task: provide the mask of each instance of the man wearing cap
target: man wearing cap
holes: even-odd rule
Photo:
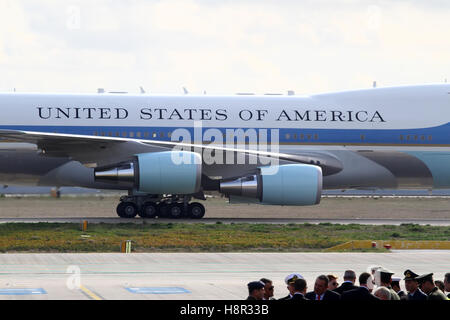
[[[421,291],[418,285],[418,283],[416,279],[419,275],[408,269],[404,273],[405,277],[404,279],[405,283],[405,287],[408,292],[407,296],[407,300],[419,301],[422,300],[427,300],[427,295]]]
[[[392,276],[394,273],[384,268],[380,268],[375,272],[379,273],[380,282],[380,286],[386,287],[390,292],[391,293],[390,298],[390,300],[400,300],[400,298],[396,292],[392,289],[391,284],[392,280]]]
[[[245,300],[254,300],[252,301],[259,300],[263,300],[264,294],[264,283],[260,281],[254,281],[247,284],[249,292],[249,295],[247,299]]]
[[[406,298],[406,294],[401,289],[400,284],[401,278],[399,277],[392,277],[392,279],[391,286],[393,290],[397,293],[401,300],[405,300]]]
[[[355,290],[353,289],[358,289],[358,287],[354,285],[356,280],[356,275],[355,271],[351,270],[346,270],[344,273],[344,278],[343,276],[344,283],[343,281],[342,285],[332,291],[339,293],[340,294],[341,294],[346,291]]]
[[[304,277],[297,273],[292,273],[285,277],[285,283],[287,284],[287,288],[289,292],[289,295],[285,297],[278,299],[281,300],[289,300],[292,298],[295,291],[293,286],[294,282],[298,279],[304,279],[302,278]]]
[[[333,291],[328,290],[328,277],[325,275],[320,275],[320,276],[316,278],[316,281],[314,287],[314,291],[306,293],[306,298],[310,300],[331,301],[341,300],[340,299],[340,295],[337,293]]]
[[[419,283],[424,293],[428,294],[428,300],[448,300],[444,293],[437,287],[435,285],[433,279],[433,273],[428,273],[430,274],[425,274],[418,277],[416,279]]]

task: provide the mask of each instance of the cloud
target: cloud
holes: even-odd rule
[[[180,86],[188,86],[191,92],[230,93],[246,91],[267,92],[294,90],[301,93],[369,87],[374,79],[383,85],[436,82],[448,77],[450,43],[445,41],[450,25],[448,14],[449,5],[440,8],[441,1],[357,1],[353,0],[289,1],[237,1],[169,0],[162,1],[74,0],[69,3],[55,0],[30,1],[24,0],[2,0],[0,4],[0,89],[9,89],[15,86],[25,91],[49,91],[94,92],[98,86],[113,90],[137,91],[141,84],[150,92],[181,92]]]

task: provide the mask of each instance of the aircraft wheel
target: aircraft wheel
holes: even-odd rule
[[[182,217],[183,213],[183,209],[184,209],[182,204],[174,203],[176,204],[171,204],[168,209],[169,217],[172,219],[178,219]]]
[[[204,216],[206,211],[204,206],[200,203],[190,203],[188,209],[189,217],[193,219],[202,219]]]
[[[138,208],[134,203],[130,202],[122,202],[117,208],[118,213],[120,217],[124,218],[131,219],[136,217],[138,213]]]
[[[139,211],[139,216],[142,218],[155,218],[158,214],[158,207],[156,203],[152,202],[148,202],[144,204],[140,212]]]

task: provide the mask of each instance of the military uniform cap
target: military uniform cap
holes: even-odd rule
[[[395,273],[393,272],[392,272],[382,267],[377,270],[377,271],[384,274],[388,274],[392,275]]]
[[[259,281],[254,281],[252,282],[251,282],[247,284],[249,292],[252,292],[253,290],[257,290],[265,287],[265,284],[263,282]]]
[[[401,280],[401,278],[399,277],[392,277],[391,280],[392,278],[392,282],[400,282]]]
[[[416,280],[416,279],[419,275],[408,269],[404,273],[405,277],[404,280]]]
[[[421,275],[414,280],[416,280],[420,283],[424,283],[425,281],[429,281],[433,282],[433,273],[431,273],[427,274]]]
[[[304,279],[303,276],[297,273],[293,273],[286,276],[285,281],[286,284],[290,284],[294,283],[297,279]]]

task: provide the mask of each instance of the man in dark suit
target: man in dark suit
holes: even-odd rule
[[[320,276],[316,278],[316,281],[314,287],[314,291],[306,293],[306,298],[310,300],[331,301],[335,301],[340,300],[340,296],[338,293],[328,290],[328,277],[325,275],[320,275]]]
[[[347,291],[344,291],[341,296],[341,300],[344,301],[351,301],[349,300],[358,301],[379,301],[380,299],[371,294],[370,290],[368,287],[368,281],[372,281],[372,278],[370,274],[366,272],[364,272],[359,276],[359,280],[360,286],[355,289]]]
[[[346,291],[357,289],[358,287],[354,285],[356,280],[356,273],[352,270],[346,270],[343,277],[344,283],[343,281],[342,285],[332,291],[339,293],[340,294],[341,294]]]
[[[305,280],[303,279],[296,279],[293,285],[294,289],[294,293],[291,299],[288,300],[291,301],[306,301],[310,299],[305,298],[305,296],[307,288],[307,284]]]

